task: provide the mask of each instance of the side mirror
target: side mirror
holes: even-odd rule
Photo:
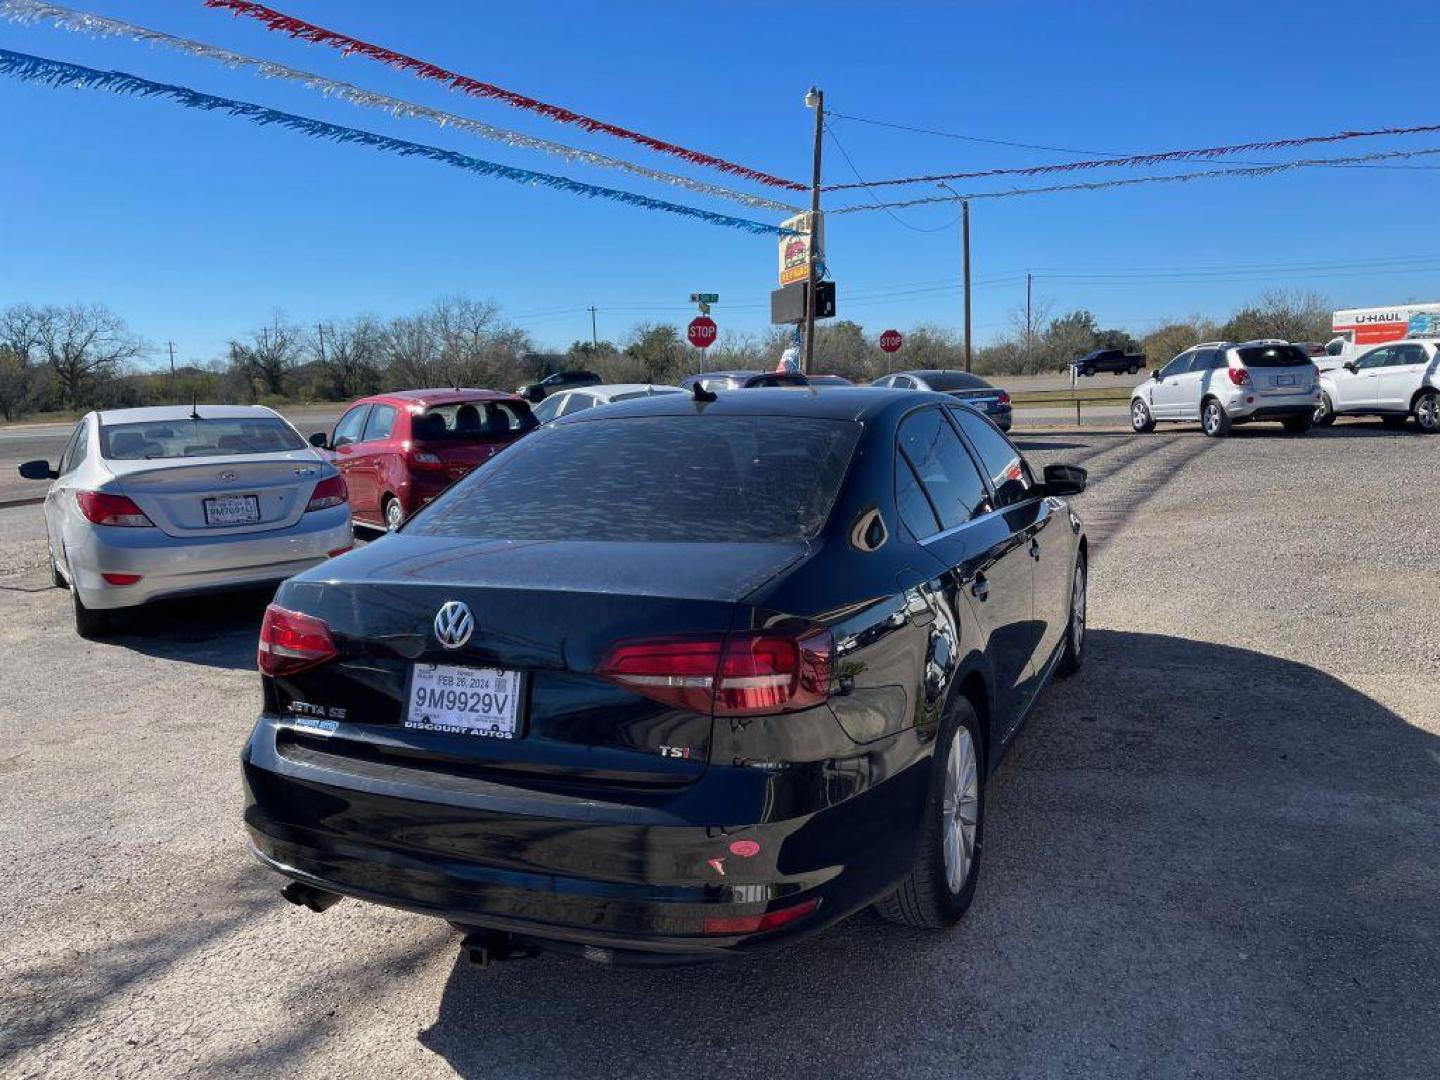
[[[1051,464],[1044,467],[1044,493],[1049,496],[1064,497],[1078,495],[1086,489],[1088,477],[1087,470],[1079,466],[1063,464]]]
[[[1355,362],[1346,360],[1342,365],[1343,368],[1352,374],[1357,373],[1358,370]]]
[[[22,478],[34,480],[58,479],[59,473],[51,468],[47,460],[33,460],[22,463],[18,467],[19,474]]]
[[[1159,381],[1162,379],[1162,375],[1161,371],[1157,369],[1152,374],[1151,378],[1155,381]]]
[[[309,438],[309,444],[314,447],[322,449],[329,449],[329,441],[327,433],[323,432],[315,432]]]
[[[525,390],[523,395],[525,399],[533,403],[537,403],[543,400],[546,396],[546,391],[544,387],[537,384],[529,387]]]

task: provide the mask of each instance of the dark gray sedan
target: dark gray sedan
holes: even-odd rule
[[[960,400],[989,418],[1003,431],[1010,430],[1012,422],[1012,406],[1010,394],[1003,389],[994,387],[983,379],[970,373],[951,370],[917,370],[891,374],[873,381],[872,385],[880,387],[942,392]]]

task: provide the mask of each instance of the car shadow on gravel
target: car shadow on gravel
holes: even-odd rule
[[[1168,636],[1095,630],[1082,674],[1053,686],[989,787],[984,870],[974,905],[961,925],[946,933],[893,927],[867,911],[792,949],[723,964],[673,969],[620,969],[552,955],[478,970],[458,957],[433,1022],[418,1038],[463,1076],[934,1075],[1421,1075],[1440,1057],[1440,1033],[1426,1017],[1440,997],[1440,941],[1434,933],[1433,905],[1440,874],[1440,740],[1322,670],[1262,653]]]
[[[149,656],[230,670],[254,669],[256,660],[256,645],[265,607],[274,596],[274,587],[264,589],[222,593],[158,602],[115,614],[112,631],[105,642]]]

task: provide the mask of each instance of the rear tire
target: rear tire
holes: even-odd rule
[[[76,631],[79,636],[88,640],[100,639],[108,635],[111,629],[110,612],[103,610],[90,609],[85,606],[76,589],[72,586],[70,590],[73,617]]]
[[[1313,417],[1310,413],[1298,416],[1286,418],[1281,422],[1286,433],[1294,435],[1304,434],[1310,430],[1313,422]]]
[[[978,877],[984,825],[984,766],[981,758],[978,719],[968,700],[957,693],[938,734],[919,848],[915,863],[893,892],[876,903],[876,911],[887,920],[916,928],[941,929],[956,924],[971,904]]]
[[[1385,427],[1393,430],[1403,428],[1409,418],[1408,416],[1387,415],[1382,417],[1382,422]]]
[[[1093,367],[1086,367],[1082,368],[1080,374],[1085,377],[1092,377],[1095,373]]]
[[[1315,426],[1328,427],[1334,424],[1336,417],[1334,410],[1333,403],[1328,394],[1322,393],[1322,401],[1315,409],[1312,419]]]
[[[1138,398],[1131,403],[1131,415],[1132,429],[1137,433],[1149,433],[1154,431],[1156,423],[1144,401]]]
[[[1084,553],[1078,557],[1072,580],[1072,594],[1063,652],[1056,668],[1057,677],[1068,677],[1078,672],[1083,662],[1083,649],[1086,633],[1088,569]]]
[[[1440,433],[1440,394],[1435,391],[1428,391],[1416,401],[1414,413],[1418,425],[1421,431],[1427,434],[1435,434]]]
[[[1136,374],[1139,370],[1138,365],[1132,364],[1126,368],[1127,374],[1132,375]]]
[[[404,523],[405,515],[399,500],[393,496],[387,496],[381,505],[387,532],[395,532]]]
[[[1201,409],[1201,417],[1202,429],[1207,436],[1218,438],[1226,436],[1230,432],[1232,424],[1231,419],[1218,399],[1211,397],[1202,402]]]

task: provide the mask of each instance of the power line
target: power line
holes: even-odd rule
[[[905,221],[882,203],[878,196],[865,183],[853,161],[831,126],[827,122],[826,127],[827,133],[861,187],[867,192],[878,207],[884,210],[888,216],[903,227],[918,233],[933,233],[953,228],[959,221],[960,215],[945,224],[934,227],[919,227]]]
[[[1031,176],[1108,167],[1132,167],[1215,158],[1239,153],[1280,149],[1374,137],[1389,137],[1440,132],[1440,124],[1431,124],[1344,131],[1323,135],[1274,139],[1254,142],[1136,154],[1106,156],[1073,162],[904,177],[882,180],[828,185],[826,191],[930,183],[946,180],[967,180],[1003,176]],[[1281,168],[1291,163],[1251,163],[1257,168]],[[1356,164],[1366,159],[1359,158],[1323,163],[1328,164]],[[1058,152],[1078,152],[1053,148]]]

